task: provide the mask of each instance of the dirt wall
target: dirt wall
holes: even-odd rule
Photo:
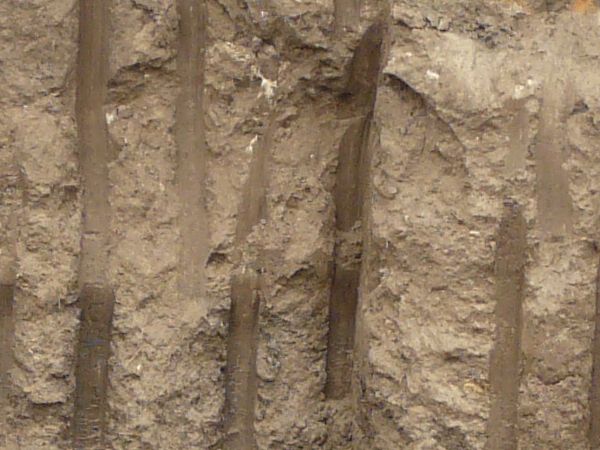
[[[600,98],[597,70],[600,11],[594,1],[283,0],[5,0],[0,3],[0,330],[0,449],[427,449],[600,449],[600,339],[597,334]]]

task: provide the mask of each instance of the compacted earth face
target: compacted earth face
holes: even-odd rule
[[[600,8],[590,0],[0,0],[0,449],[141,449],[580,450],[600,449],[600,271]]]

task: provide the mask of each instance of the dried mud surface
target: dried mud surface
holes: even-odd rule
[[[106,0],[100,9],[96,0],[2,0],[0,8],[0,449],[136,449],[585,450],[600,449],[600,202],[600,10],[593,0],[239,0]],[[104,24],[79,13],[103,10]]]

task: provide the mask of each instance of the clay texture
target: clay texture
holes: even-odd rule
[[[0,11],[0,448],[53,450],[77,448],[137,449],[584,450],[600,448],[599,196],[600,192],[600,10],[593,0],[106,0],[106,25],[83,47],[81,9],[96,0],[1,0]],[[101,407],[92,418],[74,422],[80,386],[95,385]],[[87,308],[82,284],[105,288],[89,295],[111,310]],[[101,138],[101,154],[86,160],[85,142]],[[81,57],[86,48],[102,48],[103,58]],[[101,336],[103,347],[92,351],[84,344]]]

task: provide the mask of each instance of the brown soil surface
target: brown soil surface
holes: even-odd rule
[[[1,0],[0,7],[0,449],[142,449],[577,450],[600,450],[600,72],[600,8],[591,0]]]

